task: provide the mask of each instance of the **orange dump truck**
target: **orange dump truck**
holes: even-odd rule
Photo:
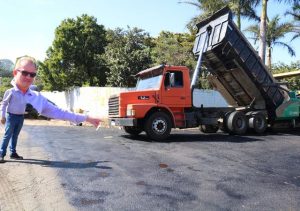
[[[182,66],[175,66],[161,65],[156,67],[150,68],[140,72],[136,75],[139,79],[135,90],[121,93],[110,97],[109,102],[109,119],[111,125],[122,126],[126,132],[132,135],[137,135],[144,130],[150,138],[156,140],[162,140],[168,137],[172,128],[187,128],[196,127],[202,124],[202,130],[206,132],[216,132],[219,118],[231,111],[234,111],[234,108],[203,108],[200,104],[198,108],[193,106],[193,99],[190,87],[190,83],[189,68]]]
[[[202,132],[213,133],[220,129],[231,134],[244,134],[249,129],[259,134],[264,132],[268,126],[291,127],[299,126],[300,100],[295,94],[277,82],[264,65],[251,45],[233,22],[230,10],[226,8],[216,13],[206,20],[198,24],[198,31],[195,41],[193,52],[198,58],[197,64],[192,79],[188,68],[183,66],[177,66],[161,65],[141,71],[137,75],[138,81],[135,90],[118,94],[110,97],[109,102],[109,121],[111,125],[122,126],[126,132],[132,135],[137,135],[144,131],[153,140],[162,140],[168,137],[172,128],[186,128],[199,127]],[[210,73],[208,79],[214,88],[219,91],[229,105],[221,107],[212,106],[208,107],[204,106],[195,86],[203,64]]]

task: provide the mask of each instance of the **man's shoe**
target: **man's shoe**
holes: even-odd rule
[[[22,160],[23,160],[23,157],[18,155],[17,153],[12,153],[10,156],[11,159]]]
[[[5,162],[4,157],[0,156],[0,163],[4,163]]]

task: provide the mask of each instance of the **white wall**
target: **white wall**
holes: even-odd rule
[[[61,92],[41,92],[43,95],[58,106],[65,109],[78,112],[78,109],[82,109],[86,113],[90,113],[102,117],[107,117],[108,113],[108,100],[110,95],[116,94],[122,91],[127,91],[127,88],[104,87],[82,87],[80,88],[75,88],[69,91]]]
[[[78,112],[79,108],[80,109],[87,113],[101,117],[107,117],[108,113],[108,100],[110,95],[117,94],[120,92],[122,92],[130,90],[126,88],[108,87],[80,87],[64,92],[41,92],[43,95],[58,106],[62,108]],[[200,101],[196,103],[194,97],[194,103],[200,105],[216,107],[226,107],[227,104],[223,97],[217,91],[211,90],[197,90],[197,97]]]
[[[226,101],[218,91],[213,90],[195,89],[193,91],[193,106],[197,107],[201,107],[202,104],[205,107],[227,107],[228,105],[228,103]]]

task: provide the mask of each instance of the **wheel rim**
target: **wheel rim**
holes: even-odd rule
[[[265,118],[263,116],[257,115],[255,119],[254,118],[255,122],[254,127],[259,130],[263,130],[265,128],[266,124]]]
[[[240,118],[238,118],[236,122],[236,126],[239,130],[240,129],[245,127],[245,123],[244,119]]]
[[[262,129],[264,127],[263,122],[261,118],[257,118],[256,121],[256,123],[255,124],[258,129]]]
[[[153,131],[158,134],[162,134],[166,131],[167,127],[166,126],[166,122],[162,119],[155,119],[153,122],[152,127]]]

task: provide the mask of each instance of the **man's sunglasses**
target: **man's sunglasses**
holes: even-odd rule
[[[22,74],[22,76],[27,77],[28,75],[32,78],[36,77],[36,73],[32,73],[24,70],[16,70]]]

